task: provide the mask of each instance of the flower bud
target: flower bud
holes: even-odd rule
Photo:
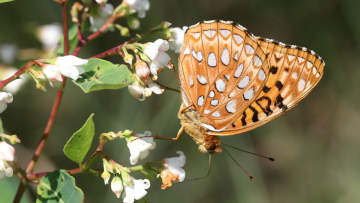
[[[139,76],[140,79],[146,82],[147,81],[148,81],[150,73],[150,70],[146,63],[140,60],[139,59],[135,65],[135,69],[137,76]]]

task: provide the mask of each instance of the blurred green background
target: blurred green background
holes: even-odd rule
[[[203,202],[212,203],[224,202],[228,203],[243,202],[301,203],[308,202],[341,203],[360,202],[360,102],[360,61],[359,57],[360,27],[360,1],[346,0],[312,0],[294,1],[280,0],[276,1],[262,0],[150,0],[151,8],[142,24],[146,29],[166,20],[177,26],[191,25],[203,20],[217,19],[232,20],[241,24],[257,35],[274,39],[291,44],[295,44],[313,49],[325,60],[326,64],[324,77],[317,87],[295,108],[278,119],[248,133],[223,138],[222,142],[231,143],[240,148],[276,157],[275,163],[235,151],[231,151],[236,158],[256,178],[252,183],[226,154],[216,154],[210,176],[202,180],[177,184],[164,191],[160,189],[160,181],[153,182],[147,197],[148,202],[197,203]],[[97,136],[102,132],[131,129],[137,132],[149,130],[158,135],[174,137],[180,127],[177,113],[180,103],[179,96],[172,92],[166,92],[160,96],[153,96],[142,103],[129,96],[127,89],[97,92],[85,95],[73,84],[69,81],[55,125],[36,170],[47,171],[59,167],[68,169],[78,167],[63,155],[62,147],[73,132],[79,128],[90,114],[94,111]],[[46,93],[34,89],[34,84],[30,82],[15,96],[14,101],[1,116],[7,132],[18,134],[22,141],[21,146],[17,146],[17,160],[25,167],[38,143],[47,120],[56,91],[51,89]],[[49,0],[17,0],[16,2],[0,5],[0,43],[14,43],[20,48],[41,47],[34,34],[37,26],[61,21],[60,6]],[[176,150],[183,150],[187,156],[186,170],[188,178],[198,177],[207,174],[207,155],[200,153],[190,137],[184,134],[178,142],[157,141],[158,146],[147,160],[156,160],[175,155]],[[102,180],[91,175],[76,175],[77,185],[82,188],[85,194],[85,202],[91,203],[104,202],[120,202]],[[119,44],[124,40],[115,32],[107,34],[99,40],[90,43],[88,48],[84,49],[80,56],[87,57]],[[121,163],[128,165],[129,153],[124,143],[117,141],[106,146],[106,152]],[[169,86],[177,87],[173,74],[168,71],[160,75],[160,80]],[[177,55],[172,55],[173,62],[177,65]],[[113,57],[111,61],[120,62],[120,57]],[[1,195],[0,202],[10,200]],[[0,187],[0,191],[4,191],[4,182]],[[111,1],[116,5],[122,1]],[[34,194],[33,189],[28,197]]]

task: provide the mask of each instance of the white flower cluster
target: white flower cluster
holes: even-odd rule
[[[84,71],[82,67],[80,66],[86,65],[88,61],[84,59],[79,58],[72,55],[66,55],[68,56],[57,57],[54,64],[48,64],[44,65],[43,70],[43,72],[47,78],[51,81],[63,82],[62,81],[62,75],[66,77],[68,77],[76,81],[79,77]]]
[[[94,32],[98,31],[100,28],[100,27],[104,25],[104,24],[112,14],[114,10],[114,9],[113,5],[108,3],[106,4],[102,3],[105,1],[101,1],[97,0],[97,1],[100,5],[100,7],[98,11],[98,14],[93,16],[90,16],[89,20],[91,25],[91,27],[90,29]]]
[[[14,161],[14,158],[15,150],[12,146],[7,143],[3,141],[0,141],[0,179],[4,178],[5,176],[10,177],[13,175],[13,170],[9,165],[8,167],[7,161]]]
[[[144,18],[146,15],[146,11],[149,10],[150,6],[149,0],[124,0],[124,1],[130,8],[134,10],[138,13],[138,17],[140,18]]]
[[[165,67],[169,65],[170,60],[170,56],[165,52],[169,50],[169,45],[168,41],[161,39],[157,39],[156,41],[147,43],[145,47],[144,52],[149,58],[151,60],[150,69],[151,72],[154,77],[154,80],[157,80],[158,76],[158,72]]]
[[[13,101],[13,97],[11,93],[5,92],[0,91],[0,113],[1,113],[6,110],[7,106],[8,103],[12,103]]]

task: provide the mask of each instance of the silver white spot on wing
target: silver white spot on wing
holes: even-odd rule
[[[229,65],[230,59],[229,52],[227,48],[224,48],[221,55],[221,60],[224,65]]]
[[[293,60],[295,56],[293,55],[288,55],[288,60],[291,61]]]
[[[216,32],[216,30],[205,30],[204,33],[207,37],[211,39],[212,38],[215,36]]]
[[[208,56],[208,61],[207,62],[210,67],[216,67],[217,63],[216,55],[212,52],[210,52]]]
[[[258,67],[262,65],[262,62],[261,58],[257,55],[255,55],[254,60],[254,64],[257,68]]]
[[[310,69],[311,68],[313,64],[309,61],[307,61],[307,68]]]
[[[182,91],[182,99],[185,106],[189,106],[188,102],[185,95],[184,91]]]
[[[239,54],[237,50],[234,55],[234,60],[237,61],[238,61],[239,57]]]
[[[220,112],[218,111],[216,111],[212,113],[212,116],[215,117],[220,117]]]
[[[256,51],[255,50],[250,44],[246,44],[245,47],[247,54],[251,55],[252,54]]]
[[[199,96],[198,99],[198,105],[201,106],[204,104],[204,96]]]
[[[217,106],[219,103],[220,102],[216,99],[212,100],[210,101],[212,102],[210,102],[212,106]]]
[[[197,39],[200,37],[200,32],[197,32],[193,33],[194,38]]]
[[[236,78],[240,77],[241,73],[242,75],[243,68],[243,64],[240,64],[237,68],[234,74],[235,79]]]
[[[235,96],[235,91],[234,91],[230,93],[229,98],[233,98],[231,97]]]
[[[241,44],[242,43],[244,39],[239,35],[238,34],[234,34],[234,38],[236,43],[239,44]]]
[[[215,86],[218,92],[222,92],[220,93],[224,92],[225,88],[225,86],[226,86],[224,81],[222,79],[218,79],[215,84]]]
[[[215,96],[215,93],[212,89],[209,93],[209,97],[212,98]]]
[[[221,29],[220,32],[221,35],[225,38],[227,38],[230,34],[231,32],[230,31],[225,29]]]
[[[203,58],[202,56],[202,52],[200,50],[197,52],[194,50],[192,50],[192,54],[195,59],[199,62],[201,62]]]
[[[254,94],[254,88],[253,87],[251,88],[246,91],[245,92],[243,95],[243,96],[245,100],[249,100],[253,98]]]
[[[302,77],[298,82],[298,91],[302,91],[304,89],[305,85],[305,81]]]
[[[204,114],[209,114],[211,111],[207,109],[205,109],[204,112]]]
[[[299,57],[298,60],[301,64],[305,59],[301,57]]]
[[[186,55],[190,54],[190,48],[191,47],[187,46],[184,52],[184,55]]]
[[[320,73],[316,73],[316,78],[319,78],[320,77]]]
[[[259,80],[264,81],[266,77],[266,75],[263,69],[260,69],[259,74],[258,76]]]
[[[298,73],[297,72],[293,72],[292,74],[292,78],[297,79],[298,75]]]
[[[245,76],[245,77],[241,79],[241,80],[238,84],[238,88],[242,89],[246,87],[248,84],[250,80],[249,76]]]
[[[236,100],[232,100],[226,104],[226,108],[227,112],[231,113],[235,113],[236,111]]]
[[[193,79],[191,75],[189,75],[189,85],[191,88],[194,84]]]
[[[313,67],[313,72],[312,70],[313,74],[315,74],[317,73],[317,71],[316,67]]]
[[[203,85],[207,84],[207,81],[205,77],[201,75],[197,75],[197,79],[199,83]]]

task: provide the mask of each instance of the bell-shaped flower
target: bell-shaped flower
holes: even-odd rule
[[[118,197],[116,198],[120,198],[122,192],[124,188],[123,189],[123,184],[121,178],[117,176],[114,176],[111,183],[111,189],[115,194]]]
[[[99,30],[101,26],[105,25],[104,24],[109,18],[112,14],[114,10],[114,9],[113,5],[108,3],[109,4],[101,4],[101,6],[99,8],[97,15],[94,15],[90,16],[89,21],[90,19],[91,29],[94,33],[95,32]]]
[[[27,79],[28,78],[24,77],[20,76],[20,77],[14,80],[6,85],[3,90],[12,94],[16,94],[23,86]],[[0,66],[0,80],[3,80],[14,75],[18,70],[18,69],[11,67],[4,67]]]
[[[61,82],[62,80],[60,76],[62,75],[66,77],[68,77],[76,81],[79,77],[84,71],[82,67],[80,66],[87,64],[88,60],[82,59],[72,55],[68,55],[66,56],[57,57],[55,61],[55,64],[48,64],[43,67],[43,72],[49,80]]]
[[[164,159],[163,166],[163,168],[160,174],[160,176],[162,179],[162,183],[163,183],[161,187],[163,189],[165,189],[172,186],[173,181],[182,182],[185,178],[186,174],[184,169],[183,168],[185,164],[186,160],[186,158],[183,152],[178,150],[177,154],[180,156],[176,157],[172,157]]]
[[[125,190],[123,202],[126,203],[134,203],[135,200],[139,200],[146,196],[147,192],[146,190],[150,188],[150,181],[147,179],[136,179],[132,178],[132,184],[126,185],[125,186]]]
[[[13,169],[9,166],[8,166],[6,162],[9,161],[13,161],[14,159],[15,150],[11,145],[6,142],[2,141],[0,141],[0,179],[1,179],[6,176],[10,178],[13,174]]]
[[[140,160],[144,159],[149,155],[150,151],[156,147],[156,143],[154,141],[153,137],[148,137],[152,135],[153,134],[149,131],[145,131],[144,134],[136,134],[132,139],[128,140],[127,145],[129,149],[130,153],[130,163],[133,165],[137,163]]]
[[[54,50],[57,46],[62,35],[62,29],[60,25],[55,23],[53,24],[49,24],[41,26],[38,28],[37,35],[38,38],[42,44],[44,49],[49,51]]]
[[[103,4],[107,3],[107,0],[97,0],[95,1],[99,4]]]
[[[0,113],[1,113],[6,110],[7,106],[8,103],[12,103],[13,101],[13,97],[11,93],[5,92],[0,91]],[[0,152],[1,154],[1,150]]]
[[[170,30],[171,34],[171,38],[169,39],[170,49],[172,49],[174,52],[179,53],[181,49],[182,45],[184,41],[184,37],[185,33],[188,28],[189,27],[184,26],[182,29],[178,27],[172,28]]]
[[[165,67],[169,65],[170,60],[170,56],[165,52],[169,50],[169,45],[168,41],[161,39],[157,39],[155,42],[151,42],[146,44],[144,51],[144,53],[148,56],[151,61],[150,68],[150,70],[155,80],[158,78],[157,73]]]
[[[149,10],[150,6],[149,0],[124,0],[124,1],[130,8],[134,10],[138,13],[138,17],[140,18],[144,18],[146,15],[146,11]]]

